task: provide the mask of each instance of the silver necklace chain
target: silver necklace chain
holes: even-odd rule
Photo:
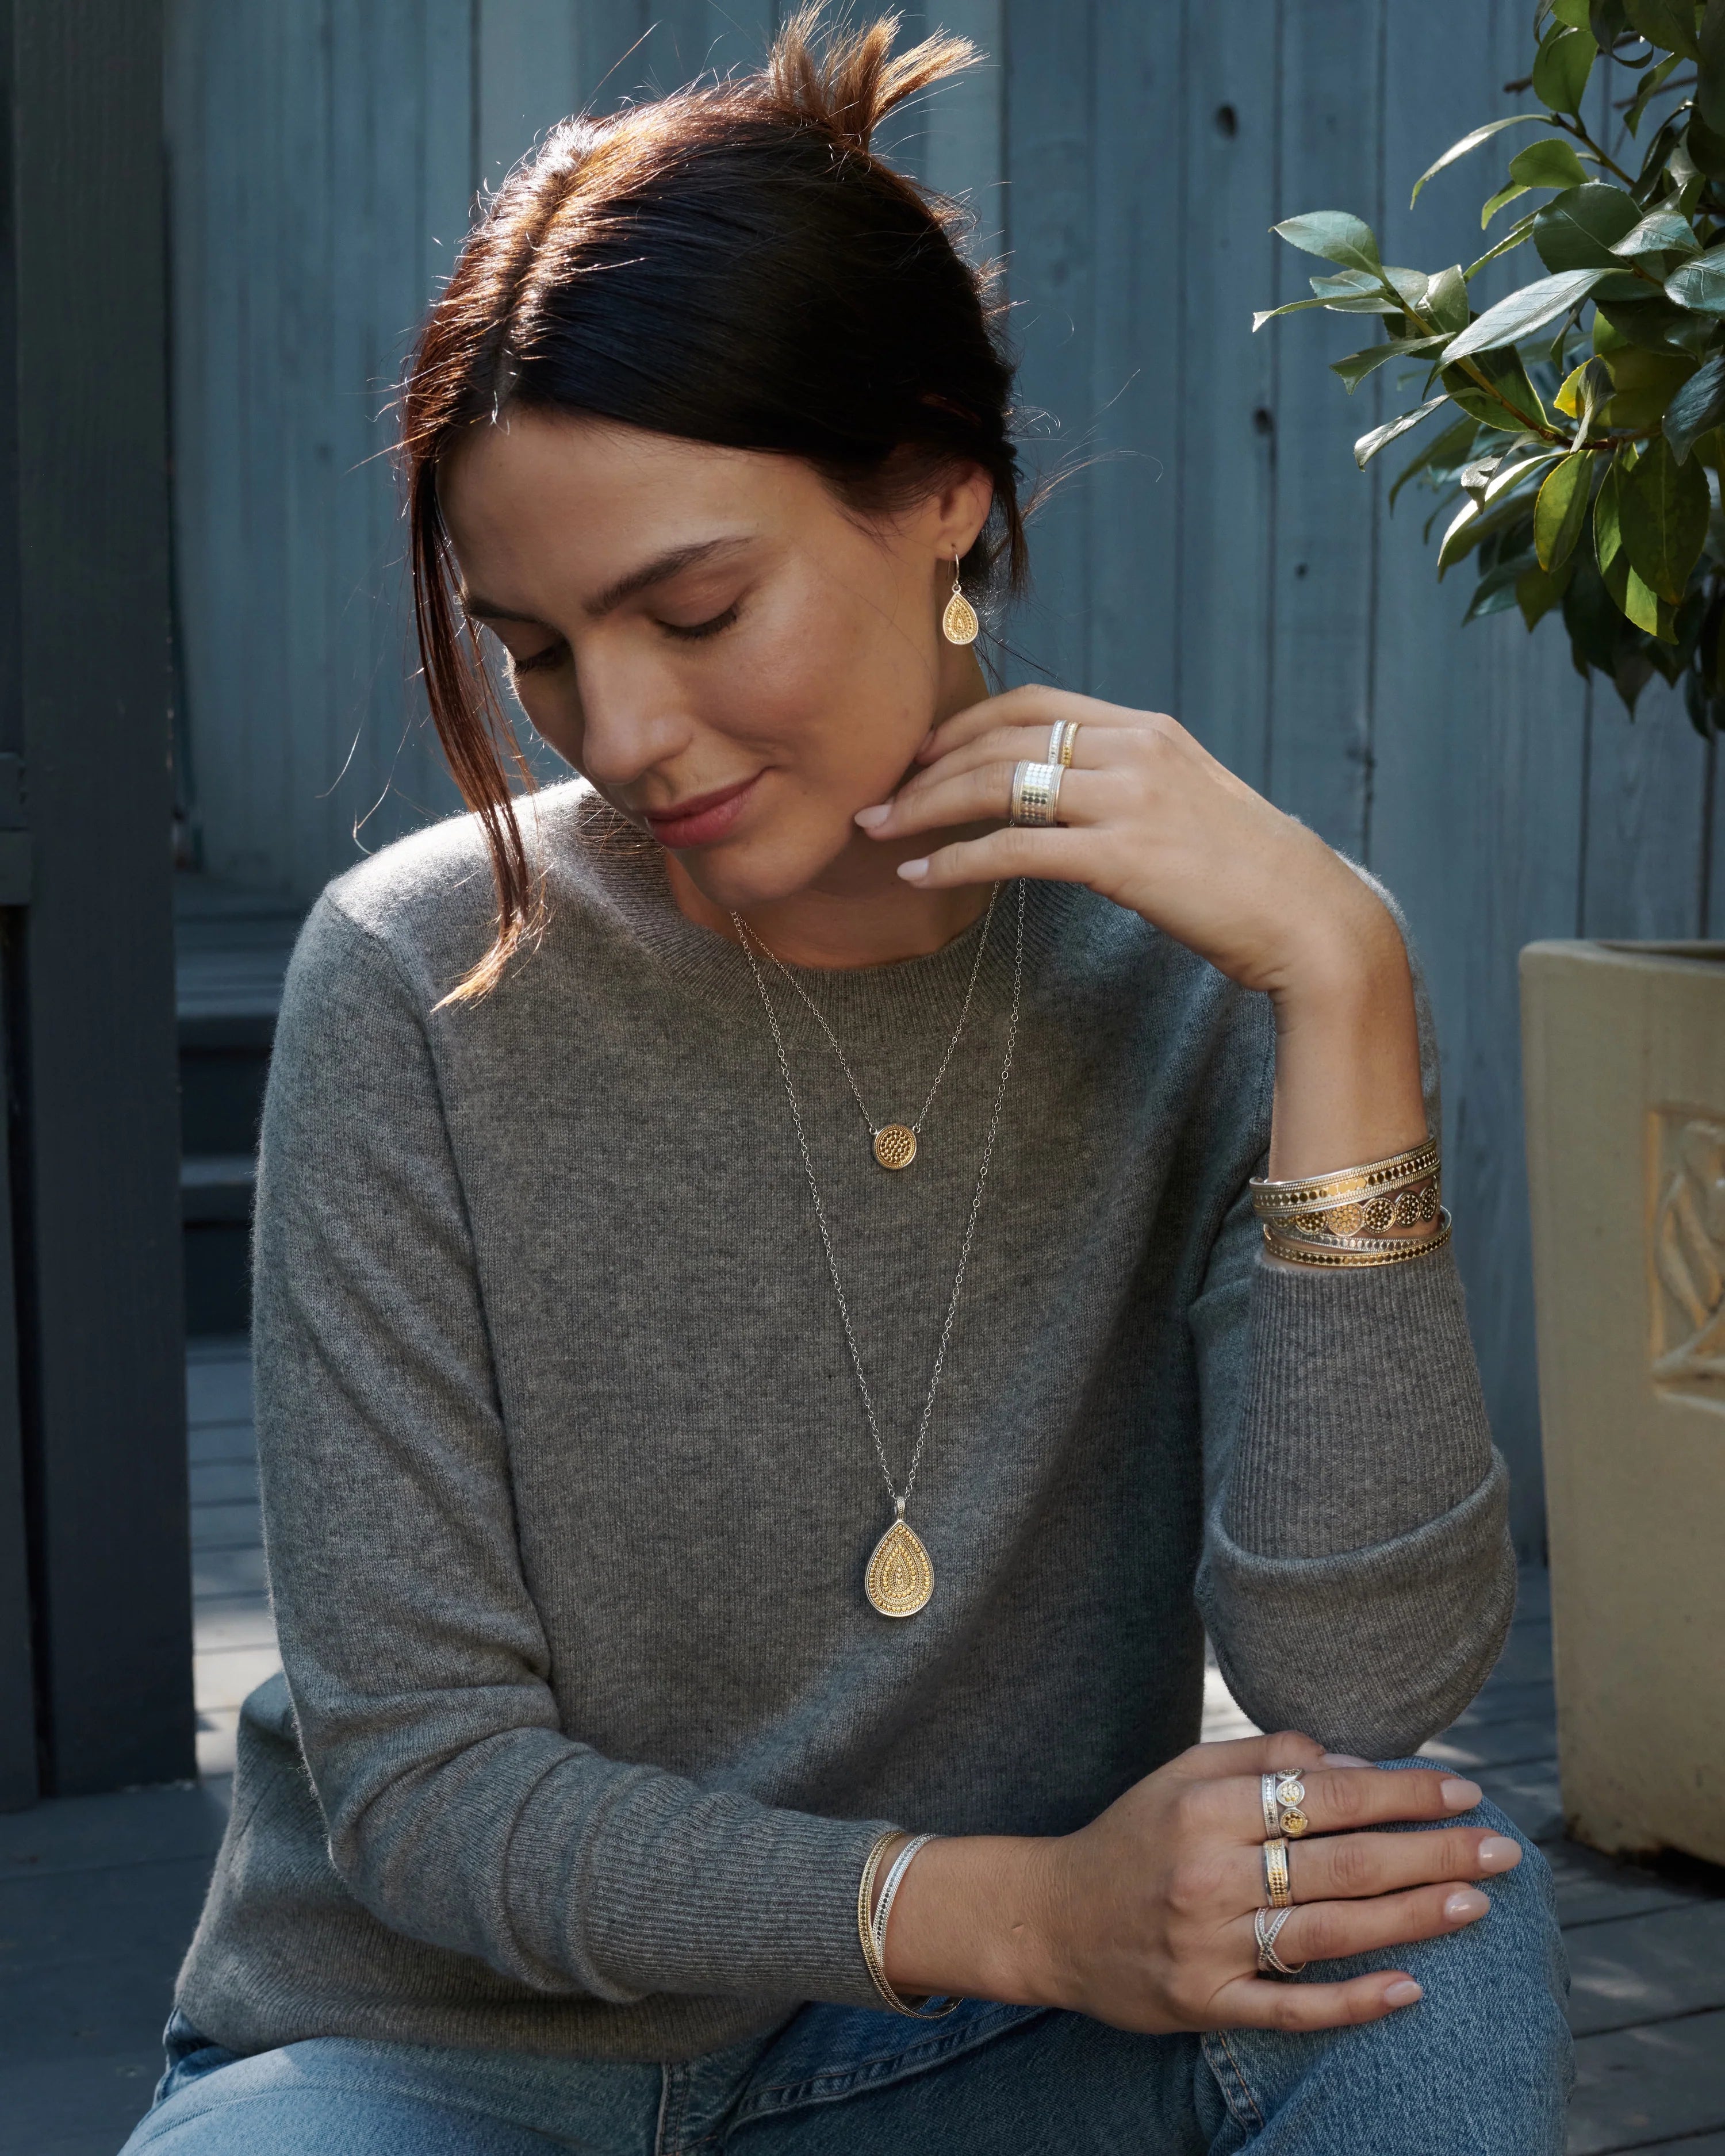
[[[870,1115],[850,1065],[833,1029],[823,1012],[784,963],[734,911],[731,917],[746,950],[756,943],[813,1014],[844,1072],[859,1109],[871,1135],[878,1137],[881,1128]],[[918,1139],[965,1027],[978,977],[1000,887],[998,881],[993,887],[957,1020],[920,1112],[908,1127]]]
[[[953,1327],[1012,1066],[1019,1020],[1025,906],[1025,881],[1019,880],[1012,998],[1005,1050],[948,1305],[902,1493],[897,1488],[884,1447],[811,1157],[782,1031],[764,978],[747,940],[742,943],[769,1024],[854,1372],[882,1475],[901,1516],[913,1491]]]

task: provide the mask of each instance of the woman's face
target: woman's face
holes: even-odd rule
[[[859,524],[808,465],[793,459],[691,443],[608,422],[517,410],[472,434],[444,463],[439,490],[470,613],[506,647],[514,689],[536,731],[615,807],[660,840],[710,902],[729,910],[891,874],[896,855],[857,833],[854,813],[891,794],[932,724],[986,693],[973,654],[945,644],[937,627],[953,564],[979,533],[991,499],[987,476],[974,471],[888,523]]]

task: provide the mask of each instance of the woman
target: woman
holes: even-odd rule
[[[940,212],[869,153],[880,116],[968,56],[945,39],[889,62],[890,23],[819,49],[799,18],[761,76],[559,130],[482,218],[421,340],[404,405],[419,629],[433,713],[473,814],[413,837],[333,885],[305,927],[286,991],[264,1130],[258,1248],[259,1429],[270,1566],[285,1672],[247,1704],[231,1825],[182,1983],[162,2092],[129,2146],[157,2152],[875,2150],[1557,2151],[1567,2066],[1548,1875],[1472,1784],[1404,1759],[1471,1697],[1501,1645],[1514,1594],[1502,1501],[1440,1209],[1409,960],[1376,887],[1219,767],[1170,719],[1037,688],[990,698],[973,654],[974,610],[1025,570],[1004,358]],[[521,705],[582,780],[511,807],[501,720],[461,622],[499,639]],[[1199,1747],[1203,1612],[1235,1694],[1273,1738]]]

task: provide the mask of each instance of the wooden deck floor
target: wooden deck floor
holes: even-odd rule
[[[192,1929],[225,1816],[237,1710],[246,1692],[276,1666],[259,1548],[248,1367],[239,1344],[195,1348],[189,1366],[200,1784],[47,1804],[0,1820],[0,2156],[112,2156],[149,2099],[175,1967]],[[1554,1749],[1548,1614],[1543,1575],[1527,1575],[1510,1645],[1479,1700],[1427,1752],[1472,1775],[1544,1850],[1556,1872],[1573,1974],[1572,2020],[1579,2038],[1579,2081],[1569,2156],[1661,2151],[1671,2156],[1725,2156],[1725,1899],[1716,1876],[1618,1866],[1563,1840]],[[1249,1727],[1213,1671],[1206,1699],[1205,1736],[1224,1737]]]

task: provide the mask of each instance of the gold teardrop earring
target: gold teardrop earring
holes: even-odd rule
[[[954,645],[965,646],[973,643],[979,633],[980,623],[976,611],[963,591],[959,573],[959,557],[955,550],[952,590],[942,617],[942,631],[947,640]]]

